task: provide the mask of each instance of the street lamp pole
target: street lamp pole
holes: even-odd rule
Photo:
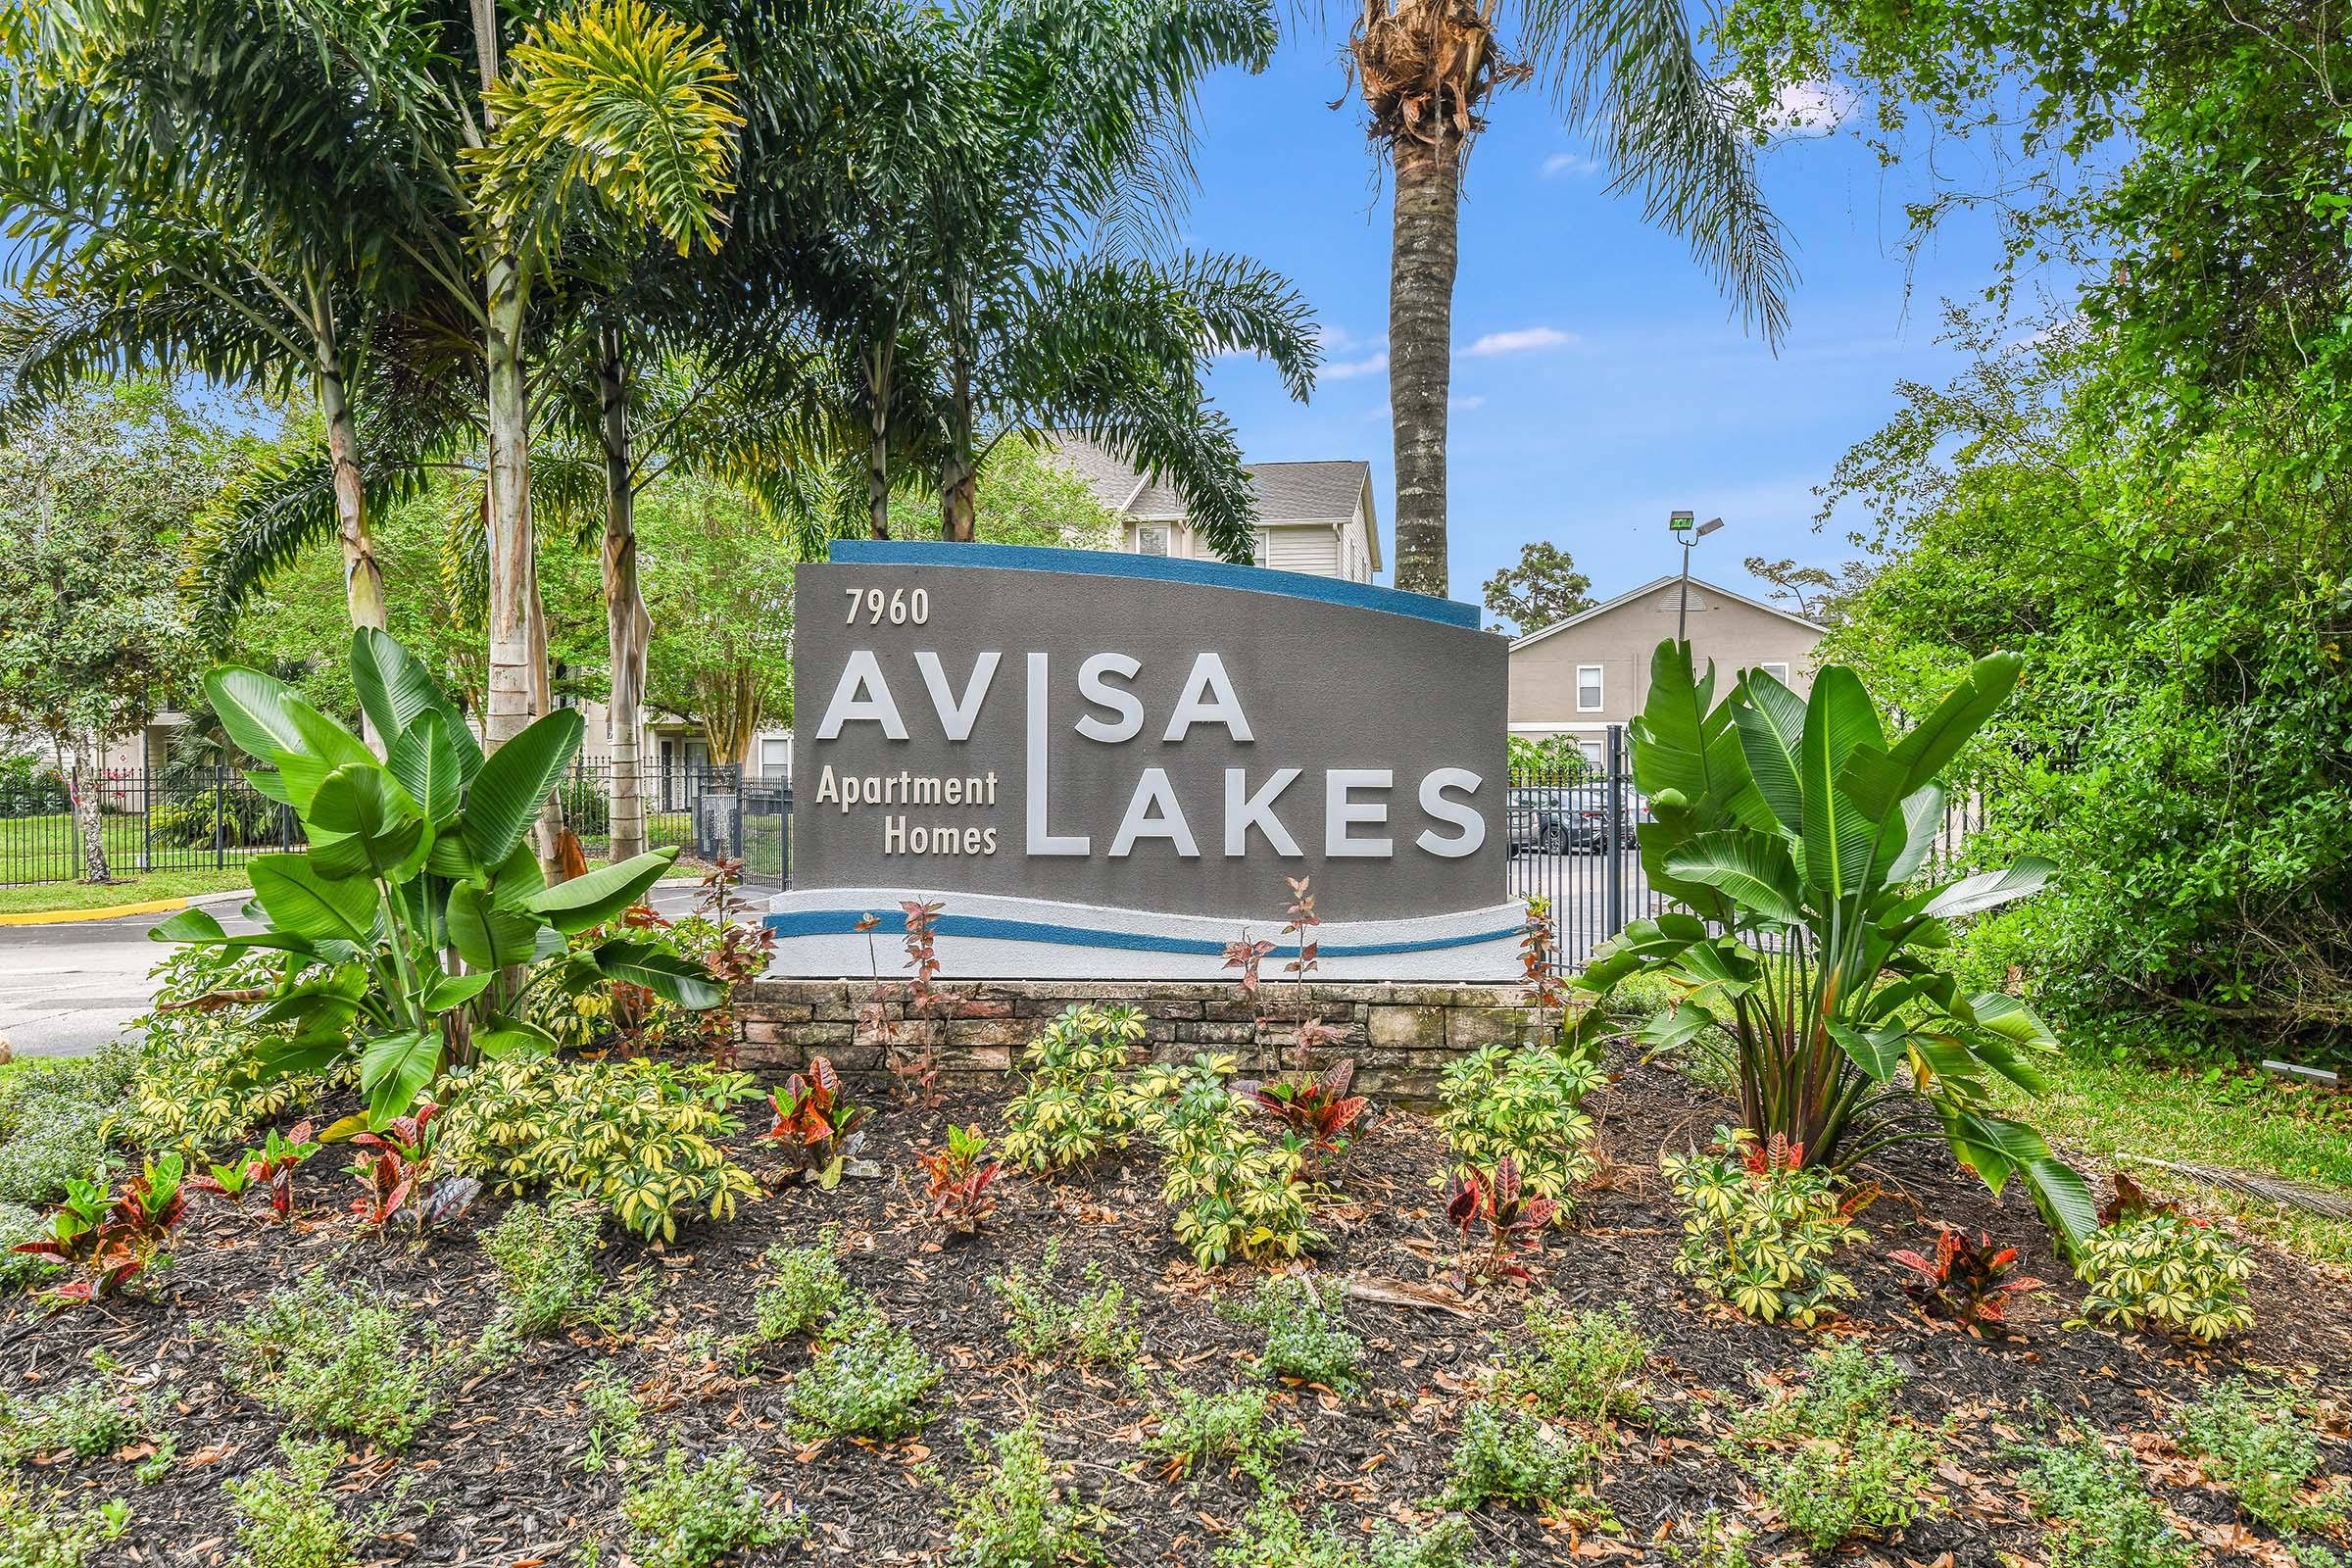
[[[1680,592],[1678,600],[1678,645],[1687,643],[1687,614],[1690,553],[1695,541],[1724,527],[1720,516],[1693,527],[1694,512],[1688,510],[1676,510],[1670,514],[1670,527],[1682,545],[1683,555]]]

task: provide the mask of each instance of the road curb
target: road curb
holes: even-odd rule
[[[230,901],[243,901],[253,896],[249,888],[208,894],[138,902],[118,906],[92,908],[0,913],[0,926],[32,926],[98,921],[139,914],[172,912],[194,906]]]

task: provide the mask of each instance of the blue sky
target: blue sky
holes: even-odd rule
[[[1728,523],[1700,547],[1692,569],[1734,587],[1752,587],[1739,563],[1751,553],[1834,564],[1854,555],[1838,523],[1814,533],[1812,494],[1840,455],[1895,412],[1897,378],[1945,379],[1963,364],[1938,338],[1943,298],[1974,296],[1989,278],[1997,251],[1984,228],[1955,225],[1908,270],[1902,249],[1902,192],[1850,134],[1784,140],[1764,156],[1766,189],[1792,236],[1799,278],[1790,335],[1778,360],[1741,328],[1679,240],[1642,224],[1637,199],[1606,195],[1607,181],[1537,90],[1521,87],[1497,99],[1469,162],[1456,296],[1450,491],[1451,593],[1466,600],[1529,539],[1548,537],[1571,551],[1603,598],[1678,567],[1665,514],[1681,506]],[[1357,99],[1329,110],[1345,86],[1338,34],[1291,36],[1265,74],[1223,74],[1204,92],[1197,162],[1201,185],[1182,227],[1191,246],[1246,253],[1284,272],[1304,292],[1327,335],[1327,368],[1308,406],[1289,402],[1269,368],[1245,359],[1220,362],[1213,387],[1251,460],[1364,458],[1374,463],[1385,549],[1393,545],[1391,440],[1383,370],[1390,225],[1387,181],[1376,178]]]

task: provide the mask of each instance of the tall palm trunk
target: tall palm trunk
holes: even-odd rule
[[[942,466],[938,485],[942,509],[942,539],[951,542],[973,542],[976,536],[976,458],[974,448],[970,354],[967,345],[957,344],[952,352],[951,453]],[[970,294],[960,283],[952,290],[954,319],[959,322],[970,320]]]
[[[600,328],[599,368],[602,441],[608,507],[601,556],[608,623],[610,678],[610,857],[614,863],[644,852],[646,847],[645,804],[640,774],[643,697],[652,625],[640,589],[633,516],[634,497],[626,409],[627,384],[622,334],[616,323]]]
[[[521,346],[527,300],[520,260],[500,235],[488,241],[485,270],[488,474],[488,661],[483,741],[492,750],[515,736],[538,715],[531,643],[532,551],[528,487],[528,414]],[[497,0],[471,0],[479,72],[485,95],[497,81],[499,53]]]
[[[1530,68],[1504,58],[1493,32],[1497,0],[1366,0],[1350,40],[1350,56],[1365,99],[1373,137],[1388,152],[1395,177],[1389,365],[1396,471],[1396,586],[1443,598],[1448,593],[1446,450],[1452,295],[1457,268],[1459,184],[1470,140],[1484,125],[1480,108],[1494,88],[1528,79]]]
[[[1431,141],[1405,140],[1396,143],[1390,326],[1390,378],[1396,484],[1395,583],[1400,589],[1440,597],[1447,595],[1447,409],[1450,380],[1451,305],[1457,268],[1460,140],[1446,133]]]
[[[877,539],[889,539],[889,413],[896,337],[883,336],[868,350],[866,369],[870,407],[866,467],[870,537]]]
[[[385,629],[388,624],[383,576],[366,516],[356,422],[349,405],[343,368],[330,345],[329,356],[320,366],[318,392],[321,412],[326,427],[349,620],[354,628]]]

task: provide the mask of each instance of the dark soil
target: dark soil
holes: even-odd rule
[[[887,1105],[868,1125],[868,1150],[886,1174],[827,1193],[791,1187],[664,1249],[616,1242],[609,1266],[662,1279],[656,1321],[633,1334],[539,1340],[508,1371],[449,1382],[440,1413],[404,1453],[355,1459],[342,1483],[356,1511],[411,1483],[392,1529],[368,1548],[375,1562],[522,1565],[563,1561],[587,1535],[606,1537],[604,1561],[622,1562],[618,1481],[578,1469],[589,1423],[574,1387],[592,1361],[609,1356],[636,1382],[656,1443],[750,1449],[764,1485],[814,1522],[808,1544],[754,1552],[751,1563],[929,1563],[944,1553],[946,1487],[972,1472],[958,1423],[993,1432],[1038,1415],[1076,1491],[1116,1516],[1106,1548],[1118,1564],[1206,1564],[1257,1494],[1252,1483],[1221,1473],[1169,1483],[1140,1446],[1150,1418],[1128,1375],[1030,1369],[1017,1360],[987,1280],[1062,1239],[1064,1289],[1095,1259],[1142,1303],[1145,1370],[1157,1382],[1216,1391],[1250,1380],[1259,1335],[1209,1310],[1216,1295],[1250,1290],[1255,1270],[1204,1277],[1170,1237],[1152,1160],[1141,1152],[1061,1182],[1004,1181],[1002,1207],[980,1237],[944,1241],[925,1220],[912,1157],[952,1121],[994,1124],[999,1098],[961,1097],[935,1110]],[[1680,1226],[1655,1169],[1659,1151],[1705,1137],[1723,1112],[1712,1095],[1663,1071],[1630,1065],[1590,1106],[1603,1115],[1603,1174],[1539,1260],[1539,1283],[1576,1308],[1625,1301],[1660,1344],[1657,1430],[1622,1430],[1596,1492],[1622,1528],[1600,1532],[1487,1508],[1476,1519],[1483,1554],[1494,1561],[1666,1560],[1652,1540],[1667,1523],[1717,1507],[1758,1529],[1757,1561],[1794,1549],[1715,1445],[1732,1412],[1803,1365],[1827,1336],[1859,1336],[1906,1367],[1908,1413],[1950,1428],[1936,1486],[1941,1513],[1845,1559],[1964,1567],[2045,1559],[2040,1533],[2016,1494],[2014,1446],[2037,1439],[2036,1400],[2088,1426],[2132,1439],[2177,1521],[2218,1561],[2289,1562],[2161,1438],[2171,1408],[2232,1369],[2290,1382],[2329,1401],[2352,1386],[2352,1291],[2266,1249],[2253,1286],[2260,1326],[2217,1355],[2145,1336],[2064,1326],[2081,1295],[2021,1193],[1997,1203],[1937,1147],[1898,1150],[1874,1170],[1888,1192],[1863,1218],[1874,1239],[1840,1260],[1864,1293],[1844,1321],[1816,1332],[1752,1324],[1703,1300],[1671,1271]],[[177,1258],[152,1298],[53,1314],[19,1300],[0,1325],[0,1388],[25,1394],[84,1375],[83,1355],[99,1347],[176,1393],[177,1464],[158,1484],[139,1486],[129,1457],[50,1465],[45,1478],[134,1508],[130,1535],[101,1561],[217,1565],[236,1556],[222,1481],[272,1461],[278,1420],[221,1383],[217,1346],[196,1334],[320,1265],[411,1303],[454,1346],[477,1336],[496,1308],[495,1276],[474,1239],[503,1206],[487,1201],[425,1250],[376,1239],[345,1210],[354,1190],[331,1152],[299,1174],[301,1219],[287,1230],[200,1196]],[[1278,1404],[1307,1435],[1282,1460],[1281,1480],[1343,1526],[1413,1519],[1444,1484],[1459,1410],[1499,1334],[1519,1320],[1525,1293],[1488,1292],[1468,1317],[1352,1300],[1370,1386],[1352,1396],[1284,1388]],[[750,1327],[760,1254],[774,1243],[805,1245],[839,1224],[848,1273],[950,1370],[939,1417],[919,1439],[889,1445],[796,1443],[785,1391],[806,1352],[796,1346],[763,1351],[748,1373],[710,1346]],[[1451,1244],[1432,1184],[1444,1148],[1426,1121],[1398,1113],[1357,1152],[1315,1266],[1323,1272],[1426,1284],[1442,1271]],[[1878,1253],[1929,1241],[1938,1219],[2022,1246],[2026,1270],[2052,1285],[2015,1309],[2017,1340],[1987,1345],[1921,1318]],[[2336,1403],[2326,1457],[2339,1475],[2352,1467]],[[773,1162],[755,1137],[740,1152],[756,1170]]]

